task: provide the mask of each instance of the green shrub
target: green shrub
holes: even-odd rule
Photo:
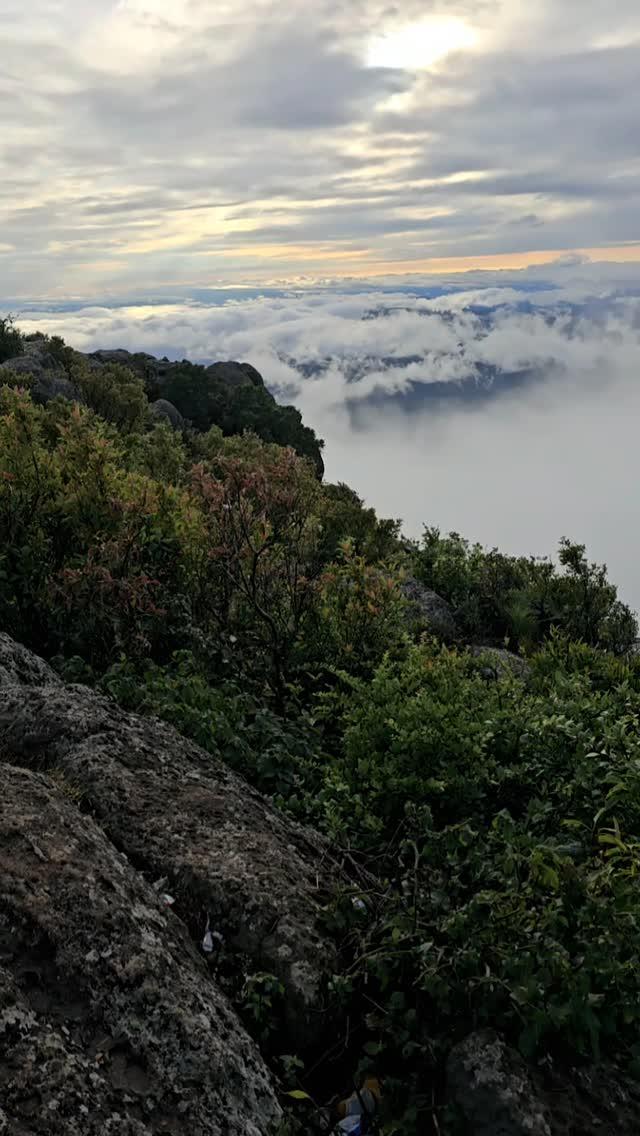
[[[198,432],[204,433],[213,425],[218,426],[226,436],[239,435],[245,432],[254,433],[266,442],[291,447],[301,456],[309,459],[320,477],[323,471],[322,451],[323,442],[317,438],[314,431],[303,424],[300,413],[295,407],[279,405],[264,386],[251,381],[241,386],[230,385],[203,366],[183,360],[169,365],[161,388],[149,383],[149,392],[153,398],[161,396],[173,403]]]
[[[0,319],[0,364],[8,360],[23,354],[24,348],[23,338],[15,324],[13,316],[9,315]]]
[[[401,646],[405,638],[405,602],[399,589],[398,579],[392,571],[367,563],[363,557],[356,554],[352,542],[348,538],[341,544],[336,562],[327,567],[320,578],[317,601],[312,607],[305,622],[302,652],[307,664],[338,670],[343,669],[354,675],[368,675],[386,653]]]
[[[559,629],[575,639],[619,653],[624,653],[634,641],[637,634],[637,623],[630,609],[618,599],[616,587],[608,581],[606,567],[587,562],[584,546],[564,539],[560,542],[559,557],[560,572],[549,559],[506,556],[495,549],[486,552],[479,544],[472,545],[454,532],[444,538],[437,529],[426,528],[421,546],[415,557],[416,576],[450,602],[463,633],[472,640],[528,647],[541,643],[552,630]]]
[[[305,714],[285,720],[262,703],[256,691],[248,690],[239,673],[234,680],[213,675],[188,651],[176,653],[167,666],[151,664],[141,667],[126,659],[112,666],[100,681],[100,687],[128,709],[162,718],[217,758],[229,765],[262,791],[285,803],[289,811],[302,815],[308,812],[308,796],[318,782],[318,760],[319,738]],[[224,662],[224,671],[233,672],[233,645],[229,645]]]
[[[640,945],[640,902],[637,895],[640,845],[640,699],[625,665],[583,646],[569,647],[569,665],[564,665],[558,638],[536,659],[533,691],[514,678],[486,682],[475,659],[432,646],[413,648],[405,661],[384,661],[370,682],[356,682],[345,692],[325,696],[324,715],[343,725],[319,797],[328,833],[364,858],[382,884],[361,892],[368,917],[356,922],[348,905],[334,914],[352,958],[347,996],[353,1013],[364,1014],[369,1004],[370,1050],[382,1067],[418,1084],[424,1063],[436,1062],[451,1040],[484,1023],[502,1031],[528,1055],[543,1049],[588,1057],[604,1052],[634,1051],[640,1027],[640,974],[635,961]]]
[[[94,367],[82,360],[70,366],[70,377],[82,395],[87,405],[105,420],[112,423],[123,433],[129,433],[141,429],[148,406],[143,381],[127,368],[118,364],[105,364]]]
[[[379,519],[373,508],[365,508],[363,501],[352,489],[343,483],[324,485],[319,512],[322,528],[323,555],[327,562],[331,562],[339,555],[341,546],[345,540],[350,541],[355,554],[362,557],[369,563],[380,563],[394,556],[398,552],[400,521],[389,519]]]
[[[132,469],[147,475],[156,481],[171,485],[177,485],[184,480],[189,467],[188,452],[180,434],[175,431],[164,421],[152,425],[150,429],[143,433],[134,432],[130,434],[127,440],[127,465]]]

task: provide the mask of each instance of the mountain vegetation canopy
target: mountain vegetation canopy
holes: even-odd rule
[[[280,407],[248,364],[202,366],[116,352],[82,356],[54,337],[26,340],[8,318],[0,328],[0,628],[46,658],[66,680],[97,688],[128,709],[162,718],[243,776],[293,818],[317,829],[355,868],[359,886],[329,895],[324,916],[339,958],[327,994],[328,1012],[352,1023],[338,1044],[340,1069],[384,1077],[385,1132],[415,1132],[438,1112],[441,1069],[452,1046],[478,1026],[493,1026],[528,1059],[581,1062],[607,1058],[634,1074],[640,1067],[640,665],[633,651],[638,625],[602,566],[591,564],[583,545],[563,539],[556,560],[508,556],[427,527],[420,542],[405,540],[396,519],[380,519],[348,486],[323,483],[321,445],[293,407]],[[243,1012],[292,1097],[289,1131],[314,1131],[306,1109],[336,1057],[279,1051],[278,985],[262,974],[243,986]],[[408,597],[407,581],[448,603],[456,634],[445,643]],[[153,408],[161,399],[177,410],[177,426]]]

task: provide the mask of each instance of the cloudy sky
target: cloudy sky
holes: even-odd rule
[[[629,0],[287,0],[3,0],[0,97],[0,294],[9,299],[147,295],[167,287],[185,297],[200,286],[292,282],[543,263],[566,250],[588,250],[600,260],[639,260],[640,138],[637,92],[640,75],[640,4]]]

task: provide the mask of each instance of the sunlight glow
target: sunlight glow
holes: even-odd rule
[[[428,68],[453,52],[474,46],[478,38],[473,29],[461,19],[442,17],[425,19],[417,23],[409,24],[372,39],[368,45],[367,62],[369,66],[413,70]]]

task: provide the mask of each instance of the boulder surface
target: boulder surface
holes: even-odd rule
[[[286,819],[230,769],[163,723],[129,714],[85,687],[64,685],[48,665],[4,634],[0,638],[0,1134],[151,1136],[155,1133],[265,1136],[281,1113],[268,1069],[217,981],[217,957],[200,949],[208,925],[227,962],[241,975],[263,971],[277,975],[286,989],[286,1028],[292,1049],[315,1043],[326,1024],[324,984],[335,963],[335,947],[321,929],[320,918],[331,868],[321,839]]]
[[[90,817],[82,816],[69,796],[45,776],[5,764],[0,766],[0,1132],[17,1136],[157,1136],[266,1136],[281,1112],[262,1057],[207,971],[181,923]]]

